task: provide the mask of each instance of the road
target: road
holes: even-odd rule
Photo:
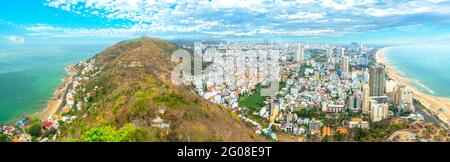
[[[450,128],[442,121],[435,115],[431,114],[423,105],[415,101],[414,104],[417,113],[422,115],[427,122],[432,122],[434,124],[439,125],[443,127],[448,130],[450,130]]]
[[[66,101],[67,99],[67,95],[69,91],[70,87],[74,86],[73,85],[73,77],[69,78],[71,79],[70,83],[66,86],[64,91],[61,104],[59,105],[55,114],[61,114],[62,111],[64,107],[67,103]]]

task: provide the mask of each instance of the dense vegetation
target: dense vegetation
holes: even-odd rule
[[[95,127],[90,129],[82,135],[79,141],[86,142],[125,142],[148,141],[157,141],[159,140],[155,131],[147,131],[143,129],[137,128],[133,125],[132,124],[128,124],[124,126],[117,130],[110,126],[105,126]]]
[[[262,88],[266,88],[260,84],[256,84],[255,88],[251,94],[245,94],[240,96],[239,101],[238,103],[240,107],[244,107],[254,111],[259,111],[259,109],[267,105],[264,101],[266,101],[267,97],[268,96],[262,96],[261,93]],[[280,90],[284,88],[286,88],[287,84],[285,81],[280,81],[279,84],[279,88]]]
[[[306,117],[311,119],[314,118],[319,120],[323,120],[326,119],[325,113],[321,112],[318,108],[314,107],[315,108],[305,108],[297,110],[294,112],[300,117]]]
[[[408,127],[409,122],[405,120],[396,121],[394,120],[398,120],[398,118],[392,118],[394,119],[389,119],[378,122],[372,123],[370,127],[370,129],[366,129],[356,128],[350,130],[348,134],[341,134],[337,133],[327,138],[326,141],[348,141],[371,142],[382,142],[386,140],[390,135],[396,131],[397,131],[409,128]]]
[[[385,120],[371,124],[371,129],[364,129],[366,130],[360,129],[356,129],[353,133],[354,138],[356,141],[367,142],[372,142],[383,141],[390,135],[396,131],[408,128],[408,122],[405,121],[397,123],[393,123],[392,120]]]
[[[239,103],[238,103],[240,107],[245,107],[252,110],[258,111],[258,110],[266,105],[264,102],[266,99],[266,97],[261,95],[262,84],[257,84],[255,89],[252,94],[248,94],[240,97]]]

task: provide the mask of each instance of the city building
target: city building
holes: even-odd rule
[[[304,48],[300,46],[295,52],[296,54],[296,60],[299,64],[300,63],[304,61]]]
[[[359,91],[355,93],[350,97],[349,102],[349,109],[354,112],[359,112],[362,108],[362,102],[361,91],[360,93]]]
[[[394,106],[399,109],[401,109],[407,111],[414,111],[413,98],[413,93],[412,91],[407,89],[406,85],[398,85],[398,86],[394,88],[393,99]]]
[[[345,106],[344,105],[328,104],[327,105],[323,105],[322,107],[322,111],[326,113],[340,113],[344,112],[345,108]]]
[[[355,128],[360,128],[364,129],[369,128],[369,123],[367,121],[363,121],[363,119],[361,118],[351,118],[353,119],[349,122],[348,123],[348,127],[352,129]]]
[[[384,65],[376,65],[370,68],[369,86],[370,84],[370,96],[383,96],[385,92],[386,84],[385,73],[385,69]]]
[[[270,118],[270,122],[273,122],[271,123],[275,122],[278,117],[280,109],[280,104],[278,100],[272,100],[271,105],[271,111]]]
[[[389,98],[386,96],[378,96],[376,97],[371,97],[370,104],[370,117],[373,123],[374,122],[380,121],[387,118],[389,113],[388,109],[389,107],[388,102]]]
[[[349,72],[349,66],[350,60],[348,56],[343,56],[342,59],[342,67],[341,67],[343,72],[347,72],[345,73]]]
[[[338,57],[342,57],[345,56],[345,48],[338,48]]]
[[[360,56],[362,57],[359,57],[357,61],[357,65],[363,66],[367,66],[368,64],[368,58],[364,56]]]
[[[330,61],[330,59],[333,55],[333,48],[332,47],[328,47],[326,50],[326,56]]]
[[[370,110],[370,88],[368,84],[363,84],[362,89],[362,113],[365,114],[369,114]]]

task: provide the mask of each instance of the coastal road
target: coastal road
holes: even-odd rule
[[[69,90],[69,89],[73,88],[74,76],[79,72],[73,66],[69,66],[65,68],[68,73],[69,78],[69,82],[64,88],[63,96],[62,96],[61,100],[62,100],[55,113],[56,114],[61,115],[62,110],[63,110],[67,103],[67,97]]]
[[[422,115],[427,122],[432,122],[434,124],[439,125],[444,127],[445,129],[450,130],[448,126],[435,115],[432,114],[428,112],[426,108],[421,104],[415,101],[414,100],[414,104],[417,113]]]
[[[70,83],[66,86],[64,91],[61,104],[59,105],[57,109],[55,114],[59,114],[60,115],[64,107],[67,103],[66,101],[68,92],[69,92],[69,90],[73,85],[73,77],[70,78]]]

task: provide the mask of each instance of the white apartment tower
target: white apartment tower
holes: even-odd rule
[[[413,98],[413,93],[412,91],[407,89],[406,86],[407,85],[399,85],[394,88],[393,98],[394,106],[398,108],[399,109],[401,109],[409,111],[414,111]]]
[[[303,47],[299,45],[299,46],[296,50],[295,52],[296,56],[296,60],[299,64],[300,63],[304,61],[304,47]]]
[[[370,104],[370,117],[373,123],[374,122],[380,121],[387,118],[388,116],[388,107],[389,109],[388,101],[388,97],[386,96],[378,96],[376,97],[371,97]]]
[[[326,56],[329,60],[333,55],[333,48],[332,47],[328,47],[326,50]]]
[[[369,114],[370,110],[370,88],[368,84],[363,84],[362,89],[362,110],[363,114]]]
[[[341,67],[343,72],[347,72],[345,73],[349,72],[349,64],[350,60],[349,57],[345,56],[343,56],[342,59],[342,67]]]

